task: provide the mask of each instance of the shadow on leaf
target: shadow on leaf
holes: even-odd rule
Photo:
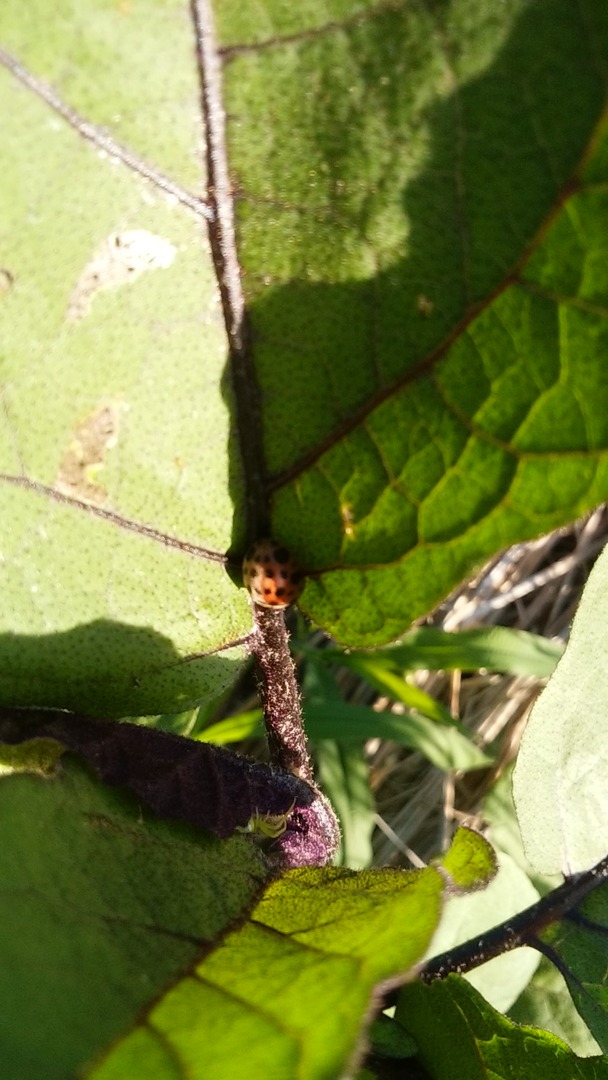
[[[60,707],[77,711],[86,704],[88,714],[121,717],[128,715],[138,716],[183,711],[218,697],[231,684],[242,661],[241,656],[231,657],[226,654],[232,643],[227,641],[224,654],[214,653],[184,661],[169,640],[152,629],[99,619],[67,631],[48,635],[0,634],[0,698],[6,702],[16,702],[24,706]]]

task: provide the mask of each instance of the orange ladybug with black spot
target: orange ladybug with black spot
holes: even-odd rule
[[[302,591],[304,575],[299,571],[288,549],[275,540],[267,538],[259,540],[248,550],[243,562],[243,580],[250,593],[254,603],[270,608],[286,607],[295,602]]]

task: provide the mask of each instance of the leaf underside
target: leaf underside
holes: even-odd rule
[[[608,618],[608,552],[604,551],[593,567],[573,623],[569,641],[555,672],[533,708],[522,742],[513,778],[514,799],[527,857],[540,872],[571,874],[588,870],[605,856],[608,824],[608,799],[606,795],[606,767],[608,755],[605,736],[606,700],[608,685],[605,660],[606,648],[604,627]]]
[[[391,641],[496,549],[556,526],[606,498],[607,391],[601,360],[606,348],[606,82],[602,60],[608,41],[608,12],[590,0],[519,0],[495,10],[470,0],[432,6],[334,3],[285,6],[270,1],[245,13],[237,0],[216,5],[228,165],[236,215],[236,244],[250,331],[244,351],[230,360],[205,220],[195,198],[205,187],[200,91],[189,10],[180,2],[122,8],[70,5],[52,12],[40,1],[2,6],[0,33],[4,45],[69,105],[176,182],[176,197],[89,143],[36,93],[5,71],[4,294],[8,331],[0,369],[0,529],[1,577],[0,693],[5,703],[57,705],[97,716],[180,711],[217,697],[239,673],[252,618],[235,569],[245,548],[252,499],[309,574],[301,607],[344,643],[369,646]],[[56,490],[114,512],[113,519],[55,499]],[[235,369],[248,371],[256,395],[244,400]],[[135,246],[134,271],[121,271],[119,255]],[[189,548],[167,547],[158,533],[183,541]]]

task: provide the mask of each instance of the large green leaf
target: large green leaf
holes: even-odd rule
[[[154,820],[133,800],[94,783],[81,768],[63,759],[59,776],[53,779],[29,774],[5,776],[0,784],[0,818],[2,822],[2,887],[0,895],[1,988],[0,1041],[3,1075],[20,1080],[66,1080],[133,1024],[141,1009],[187,966],[194,964],[207,948],[260,894],[267,872],[260,855],[244,835],[222,841],[187,827]]]
[[[233,933],[186,978],[174,987],[92,1075],[97,1080],[121,1080],[135,1061],[140,1071],[161,1078],[190,1077],[194,1080],[227,1080],[238,1075],[263,1080],[270,1076],[300,1077],[309,1080],[341,1075],[353,1053],[374,984],[393,973],[405,973],[421,955],[424,940],[428,941],[438,917],[442,886],[440,873],[431,869],[420,872],[372,871],[358,873],[336,869],[293,871],[269,888],[244,928]],[[164,1069],[156,1065],[163,1053]]]
[[[79,1074],[96,1059],[105,1058],[93,1076],[174,1078],[176,1074],[201,1079],[280,1075],[289,1061],[301,1077],[337,1076],[356,1048],[377,982],[406,973],[426,950],[440,915],[446,878],[436,867],[414,872],[391,870],[358,873],[334,868],[290,872],[268,885],[268,870],[250,838],[240,835],[221,841],[193,828],[156,821],[134,799],[97,785],[83,769],[64,756],[55,775],[15,773],[0,782],[0,818],[2,822],[2,887],[0,898],[1,991],[0,1041],[3,1075],[26,1080],[62,1080]],[[452,876],[457,883],[474,866],[473,887],[492,876],[492,863],[485,841],[470,833],[454,848]]]
[[[0,469],[106,506],[134,523],[146,524],[221,554],[231,546],[237,473],[230,471],[230,406],[222,385],[226,346],[216,280],[200,216],[90,145],[29,91],[3,71],[4,139],[10,150],[10,173],[3,178],[3,263],[15,280],[3,299],[2,414],[0,421]],[[246,633],[250,621],[245,595],[236,590],[221,563],[191,556],[33,490],[3,483],[1,497],[2,603],[2,699],[88,708],[90,712],[119,715],[176,710],[222,691],[238,671],[242,650],[228,648],[198,664],[173,667],[182,655],[214,651]],[[179,183],[203,190],[197,76],[192,54],[192,33],[183,3],[149,4],[123,10],[103,4],[85,8],[75,2],[51,8],[42,1],[26,10],[15,4],[3,5],[0,22],[3,41],[87,117],[114,130],[140,154],[170,171]],[[93,274],[109,279],[117,258],[99,262],[105,244],[114,256],[134,229],[154,253],[155,239],[171,246],[173,262],[94,290]],[[77,285],[92,295],[74,305]]]
[[[253,1080],[279,1076],[316,1080],[342,1075],[359,1051],[362,1026],[369,1022],[372,989],[382,980],[396,977],[400,982],[420,957],[436,926],[446,881],[434,866],[420,871],[385,869],[358,873],[338,868],[294,870],[269,886],[245,925],[232,933],[155,1006],[92,1074],[95,1080],[122,1080],[134,1067],[161,1080],[188,1077],[192,1080],[225,1080],[244,1075]],[[490,849],[480,836],[461,830],[442,863],[452,858],[453,881],[459,884],[464,874],[472,888],[487,883],[495,871]]]
[[[608,11],[593,0],[516,0],[496,8],[473,0],[395,5],[338,0],[287,5],[274,0],[246,8],[237,0],[215,4],[220,50],[214,54],[209,3],[196,4],[205,49],[204,90],[224,94],[227,157],[236,214],[234,259],[240,262],[249,330],[230,359],[218,290],[220,277],[229,321],[238,321],[238,307],[204,237],[205,152],[218,162],[220,98],[205,142],[190,8],[180,0],[125,5],[7,1],[0,12],[0,40],[26,67],[4,72],[3,265],[2,411],[0,415],[1,699],[117,715],[180,711],[215,696],[234,679],[251,622],[246,599],[219,557],[241,556],[254,518],[268,523],[311,573],[301,602],[306,612],[345,642],[371,646],[397,637],[477,563],[498,548],[569,519],[608,495],[607,442],[605,223],[607,219],[604,55],[608,41]],[[122,164],[63,108],[56,96],[133,150]],[[145,271],[117,276],[118,256],[135,249]],[[104,515],[56,499],[57,487],[112,513]],[[186,551],[164,544],[159,532],[188,542]],[[224,87],[219,87],[210,58],[219,60]],[[171,188],[148,165],[171,176]]]
[[[608,695],[605,628],[608,624],[608,554],[605,550],[598,560],[589,577],[572,628],[570,640],[553,676],[534,707],[524,734],[513,778],[514,799],[527,857],[536,869],[544,873],[572,873],[587,870],[606,855],[608,830],[608,797],[606,781],[608,742],[606,735],[606,702]]]
[[[606,382],[601,358],[606,342],[605,131],[598,127],[607,98],[602,62],[608,42],[608,11],[591,0],[575,7],[567,0],[494,6],[468,0],[444,4],[368,5],[350,9],[302,5],[299,34],[279,3],[264,5],[272,30],[232,25],[238,1],[217,6],[227,50],[226,87],[231,157],[239,194],[239,239],[256,343],[255,364],[264,394],[265,450],[272,476],[274,527],[318,573],[304,593],[303,608],[345,642],[370,645],[389,640],[437,601],[472,563],[514,540],[551,527],[606,492]]]

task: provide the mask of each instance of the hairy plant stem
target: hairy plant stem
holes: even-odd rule
[[[250,643],[250,649],[258,664],[261,675],[260,690],[272,761],[314,786],[313,771],[308,753],[294,664],[289,649],[289,640],[283,609],[272,609],[253,604],[255,627]]]
[[[608,855],[590,870],[572,875],[560,886],[535,903],[504,922],[470,940],[427,961],[418,973],[422,982],[429,983],[444,979],[451,974],[464,974],[498,956],[522,946],[534,948],[549,958],[554,965],[565,974],[560,965],[559,958],[540,936],[545,929],[553,923],[564,920],[583,924],[585,920],[576,909],[588,895],[608,881]],[[401,987],[396,987],[382,996],[382,1008],[397,1004]]]
[[[554,922],[573,917],[571,913],[591,892],[608,879],[608,856],[589,871],[571,876],[560,886],[523,911],[476,938],[430,960],[421,972],[421,979],[426,982],[444,978],[451,973],[463,974],[499,955],[525,945],[544,951],[538,935]]]

